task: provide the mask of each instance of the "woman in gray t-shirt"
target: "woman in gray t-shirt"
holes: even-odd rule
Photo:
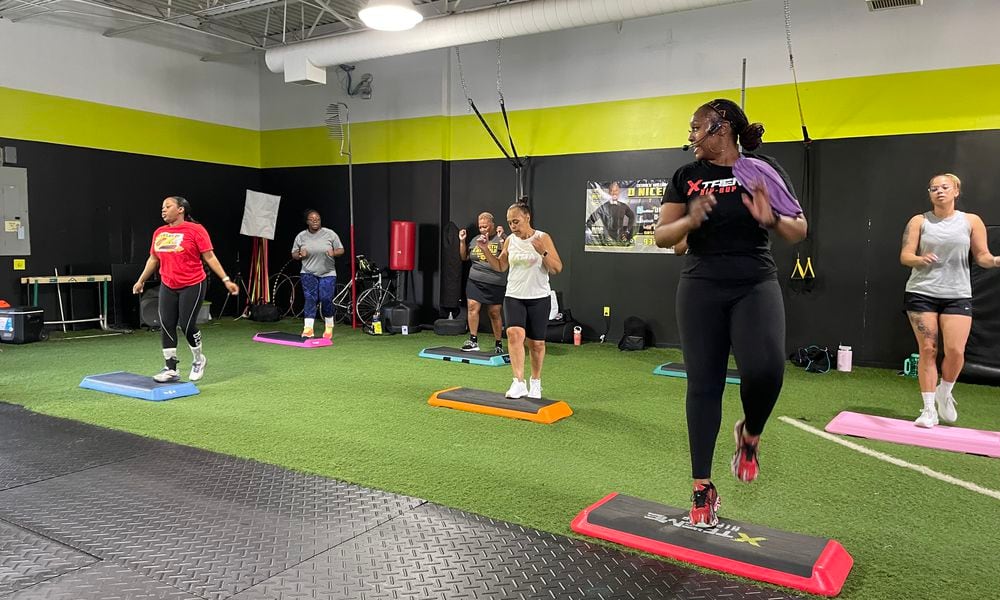
[[[344,254],[344,248],[338,235],[330,229],[322,227],[320,214],[315,210],[307,210],[306,215],[307,228],[298,234],[293,242],[291,256],[302,263],[300,277],[301,286],[304,294],[304,326],[302,337],[310,338],[314,336],[314,322],[318,303],[325,323],[324,338],[331,340],[334,326],[334,313],[333,300],[336,283],[336,272],[334,258]]]
[[[956,402],[951,392],[964,364],[964,354],[972,323],[972,292],[969,265],[970,254],[981,268],[994,268],[1000,266],[1000,257],[993,256],[988,249],[986,228],[981,218],[976,215],[956,210],[955,203],[960,193],[961,180],[953,174],[940,174],[930,180],[928,189],[932,210],[916,215],[910,219],[903,236],[900,263],[913,269],[905,288],[904,305],[919,347],[918,377],[923,404],[921,413],[914,423],[919,427],[930,428],[942,421],[953,424],[957,419]],[[943,339],[944,353],[941,370],[941,381],[938,385],[937,344],[939,330]]]

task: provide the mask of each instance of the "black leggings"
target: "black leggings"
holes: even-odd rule
[[[729,283],[703,279],[681,278],[677,291],[677,316],[687,376],[686,408],[693,479],[710,479],[713,456],[722,416],[722,401],[730,348],[735,356],[741,380],[740,391],[745,419],[745,431],[751,435],[760,435],[782,388],[785,356],[785,318],[782,294],[776,278],[753,283]]]
[[[201,346],[201,333],[197,326],[197,315],[205,296],[207,285],[207,279],[197,284],[175,290],[161,283],[158,299],[158,313],[161,326],[162,348],[168,349],[177,347],[176,329],[180,326],[191,348]]]

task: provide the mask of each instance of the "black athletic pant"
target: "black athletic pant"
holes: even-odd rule
[[[677,316],[687,376],[686,408],[693,479],[710,479],[713,456],[722,416],[722,401],[730,348],[735,356],[741,380],[740,393],[746,421],[744,430],[751,435],[761,434],[782,387],[784,369],[785,319],[782,294],[777,280],[773,279],[752,283],[733,283],[682,277],[677,290]]]
[[[197,314],[204,299],[208,283],[206,279],[197,284],[178,289],[173,289],[163,284],[160,287],[158,301],[158,311],[161,327],[162,348],[167,349],[176,348],[178,343],[177,328],[181,327],[190,347],[197,347],[201,345],[201,333],[197,326]]]

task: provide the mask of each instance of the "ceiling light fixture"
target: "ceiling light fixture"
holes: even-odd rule
[[[369,0],[365,8],[360,11],[358,15],[364,24],[373,29],[384,31],[402,31],[411,29],[423,20],[423,16],[414,8],[411,0]]]

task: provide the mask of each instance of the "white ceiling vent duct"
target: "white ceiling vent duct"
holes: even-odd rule
[[[737,3],[748,0],[534,0],[482,10],[426,20],[407,32],[364,31],[268,49],[265,58],[268,68],[275,73],[285,72],[285,82],[301,82],[303,74],[312,74],[309,82],[317,83],[317,71],[336,65],[418,52],[540,33],[641,18],[675,12]]]
[[[923,0],[866,0],[867,5],[870,12],[877,12],[890,9],[898,8],[902,8],[914,6],[923,6]]]

